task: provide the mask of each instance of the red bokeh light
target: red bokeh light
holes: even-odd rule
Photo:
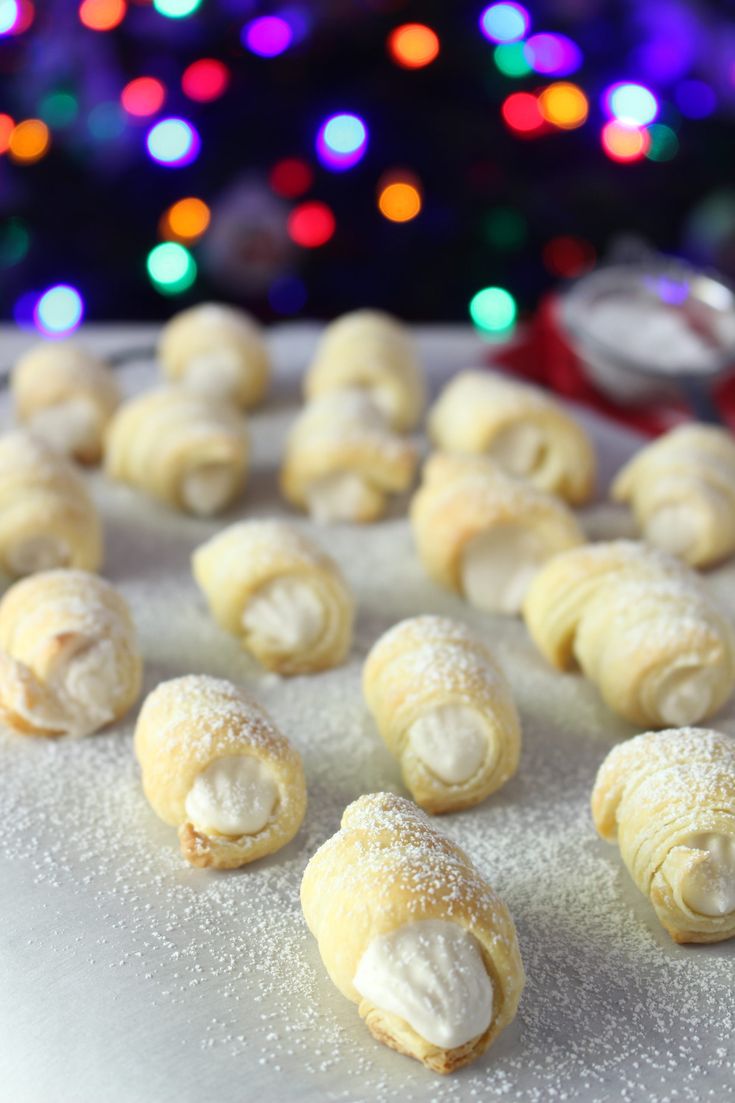
[[[564,278],[574,278],[591,268],[595,260],[596,252],[592,243],[583,238],[567,235],[562,235],[550,239],[545,245],[542,252],[543,261],[547,269],[554,275]]]
[[[226,91],[230,81],[230,71],[224,63],[216,59],[203,58],[190,64],[182,75],[181,84],[184,95],[197,102],[210,102],[220,97]]]
[[[11,35],[18,35],[23,33],[30,28],[33,23],[35,16],[35,7],[31,0],[19,0],[18,5],[18,14],[15,23],[12,28],[8,33]]]
[[[508,96],[504,102],[501,109],[502,116],[507,126],[515,132],[525,135],[532,135],[544,128],[546,124],[537,97],[530,92],[517,92]]]
[[[154,77],[140,77],[129,82],[123,89],[120,97],[122,106],[128,114],[139,117],[148,117],[158,112],[165,102],[166,92],[164,85]]]
[[[269,177],[269,182],[272,190],[277,194],[285,198],[296,198],[307,192],[312,185],[314,176],[313,171],[307,162],[297,158],[287,158],[279,161],[272,167]]]
[[[288,233],[295,243],[305,248],[317,248],[329,241],[335,232],[336,224],[333,213],[327,205],[319,201],[308,201],[294,208],[288,217]]]
[[[7,114],[0,114],[0,154],[7,152],[10,142],[10,138],[15,127],[15,122],[12,117]]]
[[[79,9],[79,18],[83,25],[89,29],[101,32],[110,31],[119,25],[126,15],[127,7],[125,0],[82,0]]]

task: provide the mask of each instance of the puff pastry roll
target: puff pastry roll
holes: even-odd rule
[[[686,726],[715,713],[730,695],[735,684],[735,639],[732,628],[693,572],[677,560],[645,545],[627,541],[615,541],[576,548],[556,556],[534,579],[524,605],[525,620],[534,641],[553,666],[563,669],[577,665],[597,686],[607,706],[636,725],[653,727]]]
[[[40,573],[11,586],[0,603],[0,721],[11,730],[23,735],[83,737],[122,717],[135,702],[140,691],[142,667],[133,624],[126,602],[113,586],[94,575],[79,570],[57,570]]]
[[[239,496],[245,485],[249,454],[248,434],[245,422],[235,409],[223,403],[172,387],[154,390],[133,399],[122,406],[111,423],[106,441],[105,468],[110,476],[140,489],[180,510],[202,516],[210,516],[222,511]]]
[[[431,439],[442,451],[464,454],[487,454],[508,473],[527,480],[540,489],[556,494],[572,504],[582,504],[592,495],[596,478],[596,456],[591,442],[585,431],[555,400],[538,388],[489,371],[463,371],[447,385],[430,412],[428,425]]]
[[[502,786],[517,770],[522,732],[509,685],[489,649],[459,621],[427,615],[401,621],[375,643],[367,658],[362,678],[366,703],[388,748],[400,760],[404,781],[415,802],[433,814],[474,806]]]
[[[250,408],[262,400],[269,381],[270,365],[267,349],[260,327],[250,315],[234,307],[222,304],[205,303],[178,313],[163,328],[158,347],[158,353],[165,377],[208,397],[234,402],[240,408]]]
[[[81,477],[69,462],[42,442],[24,431],[17,431],[0,436],[0,568],[5,574],[16,577],[56,567],[73,567],[92,571],[98,568],[102,559],[103,543],[102,530],[98,514]]]
[[[16,363],[12,377],[12,391],[18,418],[35,436],[43,440],[56,450],[82,463],[91,464],[98,463],[102,455],[104,431],[120,400],[120,393],[111,369],[87,351],[72,342],[42,342],[32,348]]]
[[[612,486],[612,497],[618,501],[630,503],[637,522],[646,540],[665,551],[678,556],[693,567],[706,567],[735,553],[735,438],[725,429],[702,425],[686,425],[674,429],[640,451],[619,473]]]
[[[354,608],[352,597],[337,565],[314,542],[287,523],[274,520],[252,520],[227,527],[194,552],[193,573],[208,602],[213,617],[222,628],[240,637],[244,646],[266,667],[281,674],[311,673],[341,664],[351,645]]]
[[[305,394],[308,400],[333,390],[358,389],[367,393],[396,431],[408,431],[419,423],[425,404],[425,385],[417,354],[407,328],[396,319],[380,311],[360,310],[342,316],[326,327],[304,381]]]
[[[609,842],[617,841],[622,858],[639,890],[650,899],[659,920],[676,943],[703,943],[723,941],[735,936],[735,738],[714,731],[692,728],[643,734],[613,749],[599,769],[592,796],[592,813],[598,833]]]
[[[237,868],[284,847],[298,832],[306,810],[306,788],[300,756],[278,729],[263,708],[233,683],[201,675],[190,675],[162,683],[144,700],[135,731],[135,750],[141,769],[144,792],[155,813],[167,824],[177,827],[182,855],[195,867]]]
[[[384,513],[389,495],[407,490],[414,476],[417,459],[415,448],[411,443],[391,430],[383,414],[369,397],[359,390],[329,391],[306,405],[294,423],[288,437],[281,475],[282,491],[288,500],[320,522],[372,522]]]
[[[345,809],[340,830],[320,848],[308,863],[301,886],[302,909],[330,978],[343,995],[358,1006],[359,1013],[376,1039],[401,1053],[415,1058],[436,1072],[448,1073],[478,1058],[514,1019],[524,984],[524,973],[513,921],[503,902],[476,870],[465,853],[436,830],[414,803],[390,793],[364,795]]]
[[[424,467],[422,485],[412,499],[410,513],[414,537],[421,561],[432,580],[464,596],[471,604],[490,612],[518,613],[530,582],[542,564],[555,553],[583,542],[584,537],[574,517],[562,501],[506,475],[490,458],[475,456],[463,456],[434,453]]]

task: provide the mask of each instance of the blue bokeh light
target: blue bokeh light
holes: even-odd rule
[[[36,301],[33,312],[34,323],[39,330],[48,336],[64,336],[74,331],[80,325],[84,312],[84,303],[81,295],[77,289],[67,284],[58,284],[47,289]]]
[[[620,82],[608,87],[603,96],[603,105],[606,111],[621,123],[627,126],[645,126],[653,121],[658,114],[659,104],[654,94],[644,86],[636,83]]]
[[[347,113],[338,113],[326,119],[319,129],[316,140],[316,152],[321,163],[327,168],[333,171],[343,171],[352,167],[362,159],[367,149],[368,139],[367,127],[363,119],[356,115]]]
[[[508,43],[518,41],[523,38],[529,29],[531,21],[528,11],[520,4],[516,3],[512,2],[494,3],[485,8],[481,14],[479,22],[481,30],[485,37],[496,43]]]

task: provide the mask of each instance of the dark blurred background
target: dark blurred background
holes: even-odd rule
[[[3,315],[55,333],[70,329],[80,311],[88,319],[159,319],[201,298],[231,299],[267,318],[332,315],[363,303],[385,306],[412,320],[466,319],[472,298],[486,286],[499,289],[484,320],[501,328],[514,306],[527,313],[555,280],[582,272],[621,238],[640,237],[653,246],[735,274],[735,7],[692,0],[527,0],[523,5],[401,0],[323,0],[265,3],[237,0],[0,0],[0,273]]]

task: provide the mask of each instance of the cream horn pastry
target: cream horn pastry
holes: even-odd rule
[[[113,418],[106,441],[105,465],[108,475],[142,490],[179,510],[202,516],[212,516],[226,509],[243,491],[248,468],[249,442],[246,424],[242,416],[230,405],[188,392],[182,388],[167,387],[148,392],[125,403]]]
[[[727,430],[713,426],[691,424],[674,429],[639,451],[619,473],[611,487],[614,500],[629,503],[645,541],[681,558],[693,567],[707,567],[735,553],[735,437]]]
[[[82,478],[70,462],[38,439],[24,431],[17,431],[0,436],[0,570],[13,578],[56,567],[73,567],[93,571],[100,566],[103,550],[102,527],[95,507]]]
[[[316,543],[293,526],[278,520],[254,520],[241,522],[222,530],[194,552],[192,563],[194,576],[205,596],[214,619],[223,628],[241,639],[243,647],[252,653],[264,666],[281,674],[304,674],[330,668],[342,663],[351,645],[355,603],[337,565]]]
[[[537,387],[513,380],[494,371],[462,371],[447,385],[429,414],[429,434],[436,447],[447,452],[463,454],[484,454],[492,458],[509,474],[527,480],[540,489],[557,495],[572,504],[582,504],[593,494],[596,477],[596,455],[590,439],[582,427],[549,395]]]
[[[281,486],[286,499],[320,522],[372,522],[385,512],[389,496],[407,490],[413,480],[417,459],[415,447],[391,429],[381,411],[365,393],[358,390],[338,390],[324,393],[305,406],[289,432],[281,475]]]
[[[189,675],[161,683],[144,701],[135,730],[135,751],[141,768],[144,793],[155,813],[168,825],[177,827],[182,854],[193,866],[226,869],[239,867],[281,849],[297,834],[306,810],[306,788],[301,758],[262,707],[243,690],[227,681],[201,675]]]
[[[524,615],[531,637],[548,660],[560,670],[577,666],[597,686],[607,706],[637,726],[660,727],[692,725],[717,712],[735,688],[735,638],[732,627],[693,571],[676,559],[647,546],[628,541],[615,541],[575,548],[552,559],[535,578],[524,603]]]
[[[491,651],[460,622],[442,617],[426,615],[404,620],[387,631],[372,647],[363,670],[363,690],[367,705],[388,748],[399,759],[406,785],[416,803],[430,813],[441,813],[473,806],[501,787],[517,770],[521,741],[521,728],[509,685]]]
[[[158,353],[165,377],[207,397],[228,401],[244,409],[254,406],[263,399],[270,378],[270,361],[261,328],[252,317],[240,309],[223,304],[205,303],[178,313],[163,328],[158,347]]]
[[[358,1013],[377,1040],[441,1073],[451,1072],[481,1056],[501,1031],[513,1021],[524,985],[524,974],[513,920],[504,904],[461,849],[444,837],[412,802],[392,794],[380,793],[362,796],[344,810],[340,830],[319,848],[307,865],[300,890],[303,911],[330,979],[347,999],[358,1005]]]
[[[382,412],[393,429],[401,432],[411,430],[419,423],[425,404],[425,385],[417,354],[407,327],[389,315],[376,310],[359,310],[342,316],[326,327],[304,381],[306,399],[312,399],[332,390],[357,389],[365,392]]]
[[[464,596],[469,603],[487,611],[512,614],[518,613],[531,580],[545,561],[556,553],[584,542],[584,537],[574,517],[562,501],[504,473],[491,459],[479,456],[463,456],[434,453],[425,464],[422,484],[411,501],[410,516],[418,554],[428,575],[439,584]]]
[[[92,574],[77,570],[55,570],[39,573],[12,585],[0,603],[0,721],[9,729],[22,735],[79,737],[89,735],[125,715],[137,699],[140,690],[142,667],[134,626],[125,600],[111,584]]]
[[[11,385],[18,420],[36,436],[58,451],[81,463],[94,464],[101,459],[105,429],[120,401],[120,392],[111,369],[85,349],[69,341],[43,342],[34,346],[19,359],[13,370]]]
[[[643,734],[614,748],[600,766],[592,796],[592,812],[597,831],[605,840],[618,843],[622,859],[640,891],[650,899],[658,919],[676,943],[705,943],[722,941],[735,936],[735,738],[707,729],[686,728]]]

